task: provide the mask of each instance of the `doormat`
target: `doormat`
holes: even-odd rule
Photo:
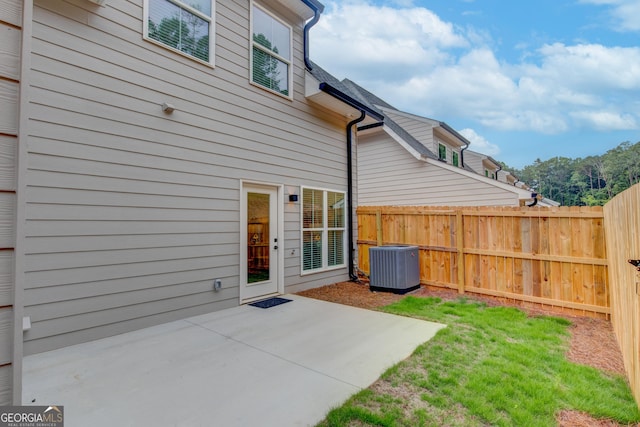
[[[293,301],[292,300],[278,297],[272,297],[274,298],[270,298],[252,303],[248,304],[251,306],[262,308],[268,308],[272,307],[289,302]]]

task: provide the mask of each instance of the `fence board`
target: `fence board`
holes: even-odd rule
[[[367,274],[369,270],[368,247],[380,245],[417,245],[420,249],[421,283],[456,289],[460,292],[475,292],[589,313],[599,316],[610,313],[609,305],[603,210],[599,207],[575,208],[530,208],[462,207],[458,208],[430,207],[358,207],[359,237],[359,266]]]
[[[611,320],[619,344],[621,349],[629,382],[635,398],[640,406],[640,297],[638,293],[640,285],[640,273],[626,260],[633,259],[640,259],[640,184],[637,184],[617,196],[604,206],[604,218],[606,241],[606,249],[610,263],[608,268],[610,288]]]

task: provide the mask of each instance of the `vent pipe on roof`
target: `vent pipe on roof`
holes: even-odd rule
[[[309,58],[309,30],[319,21],[320,15],[324,9],[324,5],[315,0],[302,0],[307,6],[313,10],[314,14],[313,18],[306,23],[304,27],[303,33],[304,51],[304,59],[305,65],[308,70],[312,70],[313,67]]]

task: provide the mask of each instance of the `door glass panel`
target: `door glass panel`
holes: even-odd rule
[[[247,231],[248,246],[247,275],[248,283],[254,283],[270,280],[270,238],[269,234],[270,222],[269,214],[270,212],[270,196],[267,194],[247,192],[247,220],[248,218]]]

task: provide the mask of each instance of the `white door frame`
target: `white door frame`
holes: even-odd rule
[[[241,180],[240,187],[240,263],[239,303],[243,304],[274,295],[280,294],[284,294],[284,186],[280,184],[276,184]],[[278,250],[275,251],[276,259],[277,271],[273,280],[277,281],[277,292],[253,297],[247,296],[247,249],[247,201],[245,195],[245,190],[250,188],[276,190],[276,218],[277,234],[276,232]],[[273,239],[271,243],[273,246]]]

